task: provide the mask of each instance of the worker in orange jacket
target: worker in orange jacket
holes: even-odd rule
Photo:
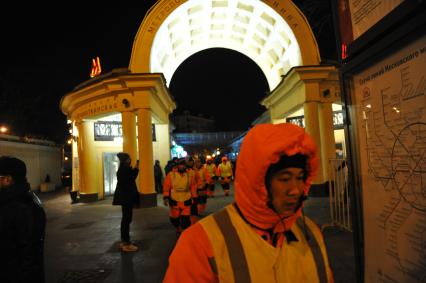
[[[207,198],[207,184],[211,182],[211,178],[210,175],[207,170],[203,165],[200,159],[196,159],[195,162],[194,166],[195,178],[197,181],[197,196],[198,194],[197,202],[198,214],[203,214],[206,208]]]
[[[218,165],[216,174],[218,177],[221,185],[224,192],[225,196],[229,196],[230,192],[230,185],[231,181],[233,178],[233,171],[231,162],[229,162],[227,157],[225,155],[221,160],[222,162]]]
[[[213,159],[211,155],[207,155],[206,158],[206,162],[204,165],[204,166],[208,173],[211,178],[210,177],[210,181],[207,181],[207,193],[208,197],[214,197],[215,185],[217,178],[216,173],[217,169],[216,165],[213,161]]]
[[[191,205],[196,202],[197,195],[196,192],[197,187],[193,173],[187,171],[185,159],[182,158],[177,161],[177,170],[173,170],[167,174],[163,186],[163,197],[164,205],[170,207],[170,212],[169,214],[171,223],[175,227],[178,234],[191,225],[190,215],[191,213]]]
[[[308,283],[333,282],[333,276],[328,260],[325,244],[320,230],[314,222],[302,214],[303,203],[307,197],[312,181],[318,169],[318,155],[314,141],[303,129],[296,125],[284,123],[285,124],[260,124],[253,127],[247,134],[241,146],[236,170],[235,191],[235,202],[215,214],[207,216],[185,231],[178,241],[169,259],[169,263],[163,283],[181,283],[248,282],[256,283],[273,282],[281,283],[288,282],[304,282]]]
[[[189,174],[191,178],[193,177],[196,183],[196,191],[198,187],[198,179],[196,179],[194,167],[195,167],[194,157],[188,155],[185,159],[186,161],[186,170]],[[198,220],[199,213],[198,212],[198,195],[197,193],[197,197],[194,199],[190,209],[190,219],[191,225],[197,222]]]

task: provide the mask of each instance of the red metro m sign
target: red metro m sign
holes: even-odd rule
[[[92,59],[92,64],[90,76],[92,78],[101,74],[101,70],[102,71],[99,57],[96,57],[96,59]]]

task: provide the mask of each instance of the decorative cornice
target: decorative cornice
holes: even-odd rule
[[[261,104],[268,108],[273,105],[278,101],[292,92],[295,88],[299,87],[303,84],[316,83],[320,83],[334,77],[338,78],[337,77],[337,73],[338,71],[335,66],[329,65],[319,65],[315,66],[300,66],[291,68],[288,73],[283,76],[283,78],[276,88],[265,98],[261,102]]]
[[[171,112],[176,108],[176,104],[170,94],[166,86],[164,76],[158,73],[132,73],[125,69],[119,69],[92,79],[85,82],[79,85],[71,92],[67,94],[61,99],[60,108],[64,114],[70,116],[77,109],[89,103],[100,100],[104,100],[110,97],[115,98],[120,95],[129,95],[133,97],[142,92],[148,92],[166,112]]]

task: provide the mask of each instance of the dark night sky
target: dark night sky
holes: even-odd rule
[[[0,54],[0,124],[11,125],[11,134],[47,137],[61,143],[65,140],[67,133],[66,118],[59,109],[60,98],[81,82],[88,80],[92,58],[100,55],[103,73],[119,68],[128,66],[134,38],[147,9],[156,0],[144,0],[134,6],[117,3],[109,6],[101,5],[97,7],[77,6],[72,2],[65,2],[54,5],[37,2],[37,4],[15,4],[0,12],[1,49]],[[192,112],[215,116],[218,130],[245,130],[253,120],[265,110],[259,103],[268,89],[265,77],[255,63],[240,53],[224,49],[211,49],[200,52],[186,60],[178,69],[173,76],[170,87],[178,105],[178,110],[188,109]],[[328,0],[299,0],[295,3],[304,11],[310,21],[318,40],[322,57],[334,59],[335,47]]]

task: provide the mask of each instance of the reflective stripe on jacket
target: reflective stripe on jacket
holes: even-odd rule
[[[319,229],[312,221],[305,217],[305,225],[300,217],[291,230],[298,240],[284,243],[281,248],[275,248],[259,236],[241,217],[233,206],[229,205],[225,209],[211,217],[207,217],[199,222],[208,236],[213,251],[215,264],[211,264],[216,270],[219,282],[255,283],[272,282],[300,282],[319,283],[332,282],[332,275],[329,266],[324,243]],[[307,233],[308,237],[304,236],[304,229]]]

